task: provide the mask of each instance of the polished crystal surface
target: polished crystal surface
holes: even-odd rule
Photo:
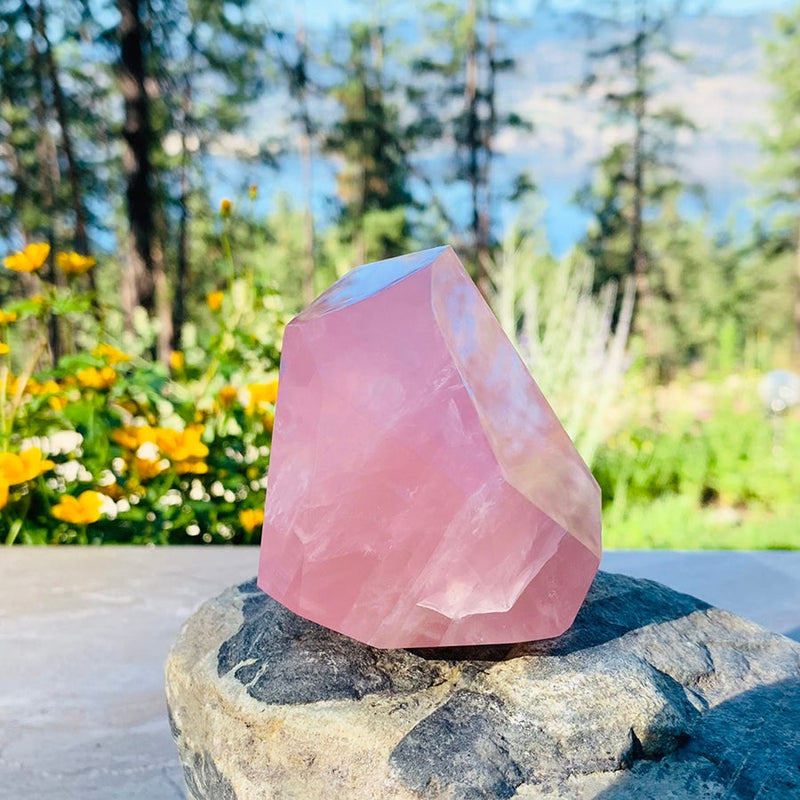
[[[599,487],[452,249],[443,247],[359,267],[343,277],[286,326],[259,566],[259,587],[296,613],[376,647],[426,647],[516,642],[558,636],[571,625],[597,569],[601,555]]]

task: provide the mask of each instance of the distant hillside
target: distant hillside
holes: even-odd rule
[[[518,61],[517,73],[504,75],[499,82],[500,104],[506,110],[514,110],[534,124],[534,132],[504,131],[497,146],[504,157],[497,160],[496,185],[500,197],[517,170],[529,169],[548,203],[546,226],[556,249],[561,251],[581,235],[587,220],[571,203],[573,192],[590,177],[590,164],[604,152],[617,133],[605,125],[596,104],[574,91],[586,70],[586,25],[579,15],[541,12],[531,23],[510,27],[502,44]],[[697,134],[685,134],[678,154],[688,180],[706,185],[708,206],[714,221],[721,223],[729,218],[743,223],[750,217],[746,202],[751,193],[747,175],[756,167],[758,155],[755,132],[767,123],[769,87],[761,75],[762,53],[761,42],[772,34],[769,13],[746,16],[707,15],[676,18],[673,24],[675,47],[691,57],[685,65],[665,64],[658,81],[664,86],[659,102],[680,107],[699,127]],[[267,97],[260,115],[259,135],[279,133],[286,112],[280,99]],[[321,197],[334,194],[333,164],[324,163],[317,170],[318,207],[324,214],[326,207]],[[265,182],[299,195],[296,164],[288,163],[283,175],[271,177]],[[408,21],[395,33],[411,47],[420,40],[416,22]],[[513,210],[498,204],[498,216],[509,222]],[[458,206],[458,192],[444,189],[445,198]]]

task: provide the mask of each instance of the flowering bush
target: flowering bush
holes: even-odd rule
[[[54,263],[67,277],[67,288],[50,284],[38,274],[51,255],[47,244],[33,244],[3,260],[7,270],[28,273],[34,281],[27,297],[0,309],[0,536],[6,543],[173,543],[258,541],[261,526],[277,384],[277,367],[285,317],[276,293],[237,276],[231,260],[228,284],[206,298],[215,322],[202,334],[189,324],[184,331],[184,350],[173,353],[168,367],[153,360],[146,352],[147,337],[140,337],[140,353],[106,341],[98,325],[94,346],[64,355],[55,363],[47,359],[48,327],[58,317],[88,316],[91,299],[83,277],[96,264],[92,258],[75,253],[56,253]]]

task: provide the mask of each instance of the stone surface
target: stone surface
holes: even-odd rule
[[[11,548],[0,553],[0,751],[0,797],[46,800],[181,800],[187,793],[169,727],[163,692],[164,659],[182,623],[202,602],[252,575],[258,559],[257,547],[152,547]],[[605,551],[603,568],[661,581],[800,640],[800,551],[720,552]]]
[[[601,554],[599,487],[452,249],[447,246],[363,266],[347,274],[290,323],[284,338],[259,571],[260,588],[300,615],[379,648],[529,641],[559,635],[571,624],[598,567]]]
[[[173,728],[192,800],[326,800],[335,796],[351,800],[492,800],[496,798],[645,798],[753,800],[800,797],[800,645],[738,617],[649,581],[599,572],[573,627],[559,639],[504,646],[387,651],[371,648],[294,615],[248,582],[205,604],[184,626],[167,660],[167,692]]]

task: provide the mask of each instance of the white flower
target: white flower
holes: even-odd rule
[[[149,461],[155,461],[159,459],[160,453],[154,442],[143,442],[136,451],[136,456],[141,459]]]
[[[105,469],[101,473],[96,483],[100,486],[109,486],[116,483],[116,477],[112,471]]]
[[[118,504],[111,498],[106,495],[101,495],[101,500],[100,513],[110,519],[115,519],[119,510],[120,510]]]
[[[169,506],[181,505],[182,501],[182,494],[177,490],[171,489],[163,495],[159,500],[162,505]]]
[[[83,437],[79,432],[68,430],[63,430],[50,435],[45,441],[47,452],[52,455],[61,454],[68,454],[78,450],[83,441]]]
[[[56,464],[54,471],[68,483],[77,481],[84,482],[91,482],[93,478],[92,474],[85,468],[81,462],[75,460],[71,460],[60,464]]]

